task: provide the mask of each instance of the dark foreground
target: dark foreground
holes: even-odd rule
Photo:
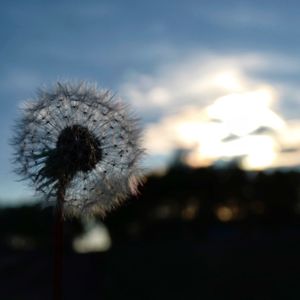
[[[300,299],[300,290],[299,286],[300,274],[300,238],[289,236],[285,233],[283,237],[279,235],[262,237],[255,239],[222,239],[198,242],[190,241],[133,242],[118,246],[105,253],[89,254],[80,255],[71,253],[65,256],[64,289],[64,299],[152,299],[263,299]],[[2,250],[0,260],[0,300],[43,300],[52,299],[52,289],[51,284],[52,276],[51,253],[31,252],[14,252]]]
[[[139,197],[133,197],[126,202],[122,208],[111,213],[104,221],[114,246],[107,252],[103,253],[79,255],[72,251],[72,241],[86,230],[83,220],[69,220],[64,223],[65,256],[64,261],[64,300],[122,299],[153,300],[160,299],[183,300],[190,299],[213,300],[217,299],[266,300],[300,300],[300,173],[295,171],[286,171],[247,173],[234,166],[227,169],[204,168],[200,169],[191,169],[185,166],[175,164],[164,176],[152,175],[148,177]],[[36,205],[30,206],[0,209],[0,300],[45,300],[52,299],[52,287],[53,209],[42,209]],[[10,249],[20,249],[23,240],[28,244],[35,251],[18,251]]]

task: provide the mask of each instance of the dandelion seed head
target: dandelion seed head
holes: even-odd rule
[[[111,93],[86,83],[75,84],[71,83],[59,83],[52,88],[40,90],[36,100],[22,106],[23,116],[16,127],[16,133],[12,143],[15,149],[15,159],[19,166],[16,171],[25,179],[29,180],[38,193],[43,194],[49,202],[55,201],[59,182],[63,176],[67,182],[64,201],[64,215],[97,214],[104,215],[119,205],[131,194],[135,194],[143,177],[140,161],[144,151],[141,147],[141,130],[138,124],[138,120],[134,118],[125,105],[115,99]]]

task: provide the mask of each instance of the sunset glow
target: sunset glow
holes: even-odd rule
[[[202,88],[205,83],[216,88],[222,88],[222,95],[204,107],[187,106],[174,115],[164,118],[162,122],[149,127],[146,134],[146,147],[154,154],[178,148],[188,149],[185,159],[187,164],[193,167],[208,166],[219,160],[228,161],[232,159],[238,159],[241,163],[241,167],[248,170],[261,170],[273,167],[291,165],[287,155],[283,155],[281,149],[292,147],[298,147],[300,139],[300,127],[298,122],[286,122],[276,110],[278,99],[278,94],[272,86],[263,84],[257,85],[247,82],[240,72],[229,70],[223,70],[209,75],[202,82]],[[295,155],[289,155],[295,162]],[[157,93],[157,87],[152,91]],[[161,98],[157,96],[155,102]]]
[[[207,109],[208,115],[214,120],[220,121],[229,132],[236,135],[241,136],[249,134],[262,126],[271,128],[278,129],[284,126],[283,120],[274,112],[270,108],[270,107],[274,100],[273,94],[270,88],[265,88],[247,92],[230,94],[219,98],[211,105]]]

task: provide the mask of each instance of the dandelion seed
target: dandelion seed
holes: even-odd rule
[[[65,216],[87,214],[99,214],[103,216],[122,202],[131,194],[135,193],[142,177],[139,162],[143,151],[140,145],[140,138],[141,132],[136,119],[132,117],[125,106],[116,101],[108,91],[99,90],[94,86],[84,83],[79,84],[63,83],[58,83],[53,89],[39,91],[37,101],[32,102],[25,107],[23,117],[17,126],[16,134],[13,140],[16,160],[19,166],[17,172],[25,178],[30,180],[37,192],[45,195],[47,200],[51,202],[57,201],[58,193],[63,193],[63,199],[62,208]]]

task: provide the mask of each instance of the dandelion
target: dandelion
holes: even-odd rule
[[[25,104],[23,117],[16,126],[16,133],[12,143],[15,148],[15,159],[19,166],[16,170],[24,179],[28,179],[39,194],[43,194],[48,202],[56,204],[56,220],[54,230],[54,262],[53,295],[56,300],[62,299],[62,287],[63,217],[70,216],[90,215],[97,214],[103,216],[121,203],[131,194],[136,194],[138,186],[142,178],[139,163],[143,150],[140,146],[140,138],[141,132],[136,119],[132,117],[125,106],[115,99],[110,92],[96,89],[97,87],[84,83],[79,84],[59,83],[51,90],[39,90],[37,101]]]
[[[136,119],[132,117],[125,106],[114,99],[113,95],[107,91],[99,90],[94,86],[87,84],[58,83],[52,90],[39,90],[37,102],[31,102],[25,105],[23,117],[17,126],[17,133],[13,141],[16,150],[15,157],[19,167],[16,171],[24,178],[29,180],[39,194],[43,194],[49,203],[57,202],[61,198],[64,216],[87,214],[99,214],[103,216],[109,211],[118,206],[128,195],[136,193],[141,178],[141,169],[138,164],[143,151],[140,146],[140,136],[141,132]]]

